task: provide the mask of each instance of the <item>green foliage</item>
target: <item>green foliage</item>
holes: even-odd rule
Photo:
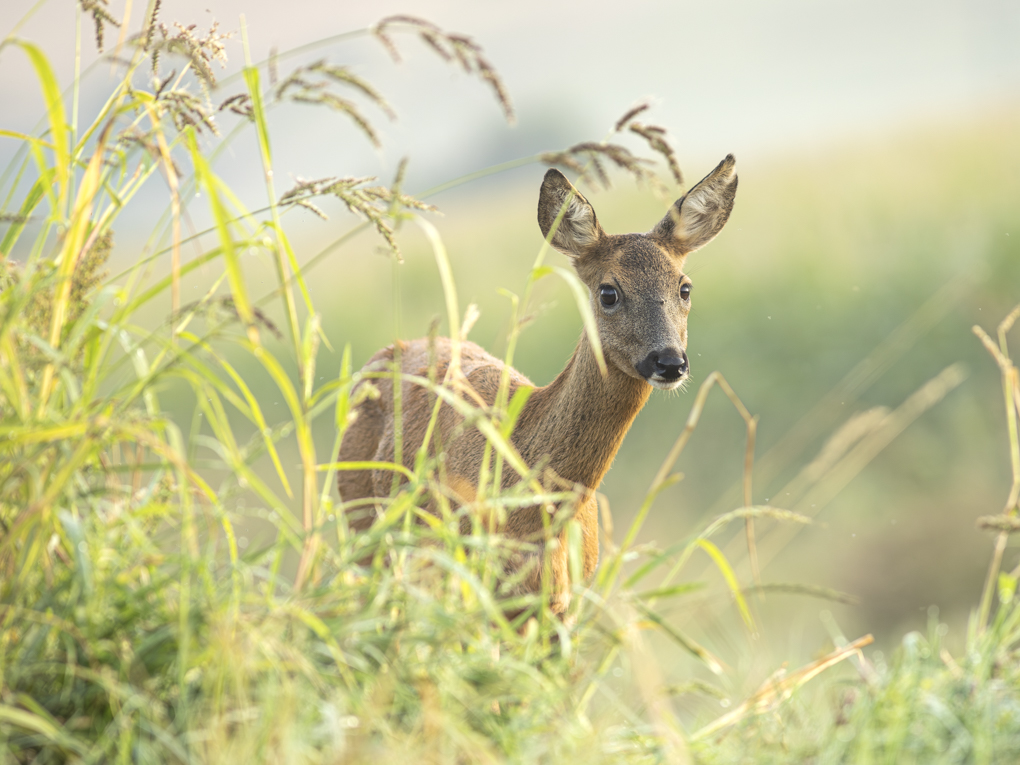
[[[424,229],[444,289],[448,335],[460,342],[475,318],[472,307],[462,314],[445,248],[436,228],[418,215],[432,208],[401,190],[339,175],[304,183],[277,197],[266,111],[294,100],[338,110],[375,141],[361,103],[389,108],[369,83],[326,61],[298,68],[275,84],[275,60],[244,67],[244,89],[213,105],[224,36],[159,22],[156,1],[135,41],[122,78],[89,126],[69,125],[56,75],[37,46],[10,38],[1,44],[29,56],[44,95],[47,127],[41,137],[3,133],[22,142],[6,192],[0,259],[0,756],[2,762],[542,762],[646,762],[741,759],[749,734],[762,743],[761,758],[788,756],[751,703],[709,725],[722,743],[693,738],[669,698],[689,691],[726,697],[715,682],[667,688],[656,664],[653,640],[670,641],[711,678],[729,671],[722,660],[676,626],[666,612],[700,587],[677,579],[697,554],[723,574],[727,600],[752,635],[760,626],[737,570],[712,537],[741,520],[752,543],[755,520],[806,523],[803,515],[750,502],[755,421],[721,374],[710,375],[619,547],[608,538],[595,582],[576,582],[567,614],[553,614],[547,592],[521,594],[506,571],[509,558],[536,546],[488,533],[439,491],[439,460],[423,451],[411,472],[401,465],[373,464],[395,472],[394,490],[371,528],[355,533],[333,490],[336,472],[366,465],[333,461],[357,395],[372,395],[345,350],[338,376],[323,382],[319,346],[328,341],[282,219],[287,210],[331,194],[368,222],[397,257],[396,231],[410,220]],[[880,758],[903,743],[972,755],[1013,751],[1015,675],[1010,668],[1020,629],[1012,602],[1017,572],[1000,574],[997,559],[989,575],[1005,605],[976,619],[969,652],[959,663],[944,660],[936,638],[914,639],[890,671],[873,670],[833,729],[857,731],[837,757]],[[634,544],[659,491],[680,479],[674,467],[717,384],[748,425],[744,504],[663,550]],[[506,492],[497,480],[481,481],[479,502],[498,515],[524,505],[549,507],[548,551],[561,542],[576,565],[582,539],[572,516],[578,493],[545,494],[508,439],[527,395],[502,396],[491,410],[466,404],[455,384],[433,379],[415,379],[486,436],[496,476],[506,463],[529,477]],[[144,185],[161,174],[169,189],[166,214],[153,228],[152,246],[168,274],[151,282],[146,257],[112,280],[105,272],[120,214]],[[420,20],[399,15],[355,34],[374,36],[395,54],[394,34],[407,31],[490,88],[508,119],[514,113],[500,79],[475,42]],[[266,208],[248,211],[214,169],[216,152],[246,127],[254,130],[266,183]],[[605,161],[649,181],[649,162],[604,140],[534,157],[606,182]],[[530,318],[532,289],[543,276],[557,272],[571,285],[583,323],[591,328],[589,303],[570,272],[545,265],[543,247],[513,308],[507,361]],[[637,134],[680,176],[676,158],[660,128],[635,122],[640,106],[623,115],[612,134]],[[216,245],[182,261],[181,218],[189,208],[207,217]],[[277,276],[271,293],[255,293],[244,253],[268,255]],[[960,724],[946,733],[910,706],[922,691]],[[94,20],[100,46],[104,24],[116,24],[101,1],[81,3]],[[206,268],[201,299],[183,305],[180,286]],[[239,126],[218,144],[217,114],[239,114]],[[783,686],[785,699],[814,675],[807,671]],[[285,416],[269,415],[265,390],[284,404]],[[191,412],[163,405],[170,396],[195,401]],[[156,305],[168,319],[153,328],[143,314]],[[819,739],[806,736],[796,752],[821,752]],[[325,428],[331,439],[324,451],[315,438]],[[172,60],[183,66],[160,79]]]
[[[327,87],[348,85],[374,104],[386,103],[366,83],[329,64],[302,68],[266,93],[256,66],[244,69],[246,91],[222,102],[253,125],[267,182],[268,216],[246,210],[214,170],[208,135],[216,132],[212,64],[224,54],[222,35],[158,23],[154,3],[122,79],[90,126],[68,125],[56,79],[42,52],[28,43],[7,39],[31,58],[47,100],[49,140],[8,134],[24,142],[10,191],[19,212],[7,215],[0,279],[0,741],[7,761],[217,762],[247,757],[270,761],[454,760],[645,759],[676,746],[664,715],[619,717],[592,704],[614,662],[639,648],[638,624],[665,623],[646,600],[616,586],[624,548],[591,591],[578,580],[571,611],[563,619],[551,612],[547,592],[519,594],[507,559],[530,545],[483,532],[462,535],[463,519],[437,488],[437,459],[422,453],[415,471],[384,464],[401,476],[379,522],[355,534],[332,491],[336,471],[360,466],[332,461],[350,416],[354,383],[349,349],[338,377],[325,383],[315,372],[322,332],[299,264],[281,224],[285,209],[330,193],[369,221],[396,254],[395,227],[428,206],[398,190],[337,177],[303,184],[277,199],[265,109],[295,95],[340,109],[364,129],[367,123],[353,102],[322,95]],[[143,185],[161,174],[170,189],[168,214],[155,228],[154,241],[168,240],[169,275],[149,285],[144,261],[110,281],[104,272],[119,215]],[[370,30],[388,44],[401,28],[421,35],[440,55],[483,77],[509,115],[504,89],[476,43],[402,16]],[[579,560],[581,539],[571,518],[576,492],[548,495],[531,478],[505,494],[490,480],[483,500],[499,513],[538,503],[554,509],[548,528]],[[486,435],[497,461],[528,473],[508,439],[526,397],[516,396],[493,411],[476,409],[435,379],[421,381]],[[182,263],[180,219],[201,193],[217,245]],[[457,337],[472,315],[461,316],[444,247],[434,226],[419,220],[431,239],[447,296],[450,333]],[[277,268],[277,288],[265,299],[253,294],[241,255],[252,250],[268,253]],[[269,380],[288,415],[274,422],[247,380],[252,367]],[[182,306],[180,284],[198,267],[217,268],[202,299]],[[160,397],[185,388],[196,401],[191,418],[163,408]],[[312,433],[321,421],[337,434],[325,459]],[[145,326],[140,313],[159,302],[170,318],[155,328]],[[37,231],[23,266],[10,259],[25,231]],[[667,633],[714,668],[718,662],[671,627]],[[183,72],[159,79],[158,66],[182,57]],[[261,523],[261,538],[250,542],[236,531]],[[287,326],[280,332],[268,315],[275,302]],[[680,597],[690,589],[654,590],[655,598]],[[420,509],[430,497],[443,511],[438,518]],[[94,2],[97,29],[113,20]],[[531,281],[544,275],[540,256]]]
[[[56,276],[53,272],[52,263],[39,263],[39,271],[26,276],[14,261],[4,259],[0,264],[0,290],[11,290],[9,301],[6,305],[9,309],[23,314],[20,319],[25,329],[30,331],[36,340],[45,336],[52,322],[55,291],[51,286],[55,283]],[[107,231],[86,250],[71,276],[71,284],[66,322],[61,341],[65,342],[72,329],[93,304],[93,295],[105,280],[108,275],[104,269],[113,245],[112,232]],[[30,363],[29,371],[38,367],[42,352],[23,336],[21,340],[22,350],[28,354],[27,359],[35,359],[35,363]],[[14,322],[14,316],[8,316],[5,323]],[[77,357],[79,361],[83,349],[79,347]]]
[[[823,690],[806,689],[778,714],[750,718],[721,740],[696,746],[698,760],[705,763],[929,763],[1016,762],[1020,756],[1020,674],[1017,670],[1020,653],[1020,612],[1015,603],[1005,603],[988,629],[971,635],[960,659],[954,659],[943,644],[948,626],[939,622],[937,609],[931,609],[928,634],[908,633],[887,667],[881,660],[863,666],[861,679],[833,684]]]

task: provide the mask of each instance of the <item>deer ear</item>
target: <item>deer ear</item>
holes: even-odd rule
[[[735,167],[735,160],[732,154],[726,157],[714,170],[674,204],[663,219],[651,230],[651,235],[665,240],[683,256],[700,248],[712,240],[724,226],[732,210],[738,183]]]
[[[581,257],[605,235],[597,220],[594,209],[584,196],[557,170],[551,169],[546,172],[540,192],[538,207],[538,221],[543,236],[547,237],[565,204],[566,208],[551,240],[551,245],[560,252],[570,257]]]

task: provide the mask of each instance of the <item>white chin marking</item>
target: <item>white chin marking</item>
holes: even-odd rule
[[[670,380],[658,379],[654,377],[647,378],[647,381],[655,388],[661,390],[673,390],[681,386],[686,379],[686,375],[674,380]]]

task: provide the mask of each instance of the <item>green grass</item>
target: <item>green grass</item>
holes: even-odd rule
[[[419,508],[435,490],[436,460],[423,453],[371,530],[353,533],[334,489],[337,446],[346,426],[359,362],[389,339],[382,319],[356,338],[345,328],[363,321],[379,291],[394,295],[394,324],[416,336],[439,313],[449,334],[463,325],[466,301],[493,283],[525,283],[508,321],[485,312],[476,332],[504,338],[525,371],[544,383],[566,357],[589,308],[568,274],[556,293],[539,241],[529,246],[515,221],[475,208],[479,228],[440,239],[418,200],[399,189],[339,177],[280,193],[266,114],[297,94],[339,111],[374,141],[359,104],[386,104],[368,83],[339,67],[301,67],[271,86],[264,65],[247,62],[237,93],[219,88],[209,67],[221,42],[213,32],[152,29],[94,121],[75,125],[79,81],[64,96],[42,50],[10,38],[3,53],[30,57],[48,109],[37,136],[2,134],[22,147],[0,177],[4,231],[0,248],[0,762],[559,762],[1007,762],[1019,749],[1016,570],[1000,574],[996,557],[964,648],[951,654],[935,615],[926,637],[911,633],[891,660],[851,650],[831,617],[829,638],[808,640],[815,661],[781,641],[785,610],[775,608],[786,592],[846,601],[827,581],[766,578],[763,597],[753,589],[743,534],[753,522],[763,558],[810,547],[796,532],[898,435],[963,381],[962,371],[940,352],[921,379],[900,379],[878,393],[850,386],[854,399],[903,402],[851,439],[832,405],[815,412],[791,449],[769,431],[768,390],[753,383],[754,348],[772,337],[818,358],[828,347],[798,316],[820,291],[869,273],[872,300],[912,278],[920,302],[955,272],[943,262],[922,278],[874,251],[843,270],[818,267],[817,248],[848,225],[866,242],[892,214],[910,221],[891,248],[923,250],[939,237],[915,239],[940,196],[911,198],[891,183],[862,206],[851,188],[820,206],[811,179],[848,173],[813,160],[775,186],[806,223],[792,236],[753,187],[718,269],[695,272],[706,308],[691,326],[706,355],[686,422],[659,400],[634,431],[609,483],[601,565],[592,583],[576,582],[567,616],[551,614],[546,593],[514,595],[494,576],[519,543],[481,532],[463,536],[455,507],[432,517]],[[289,235],[290,209],[328,195],[365,219],[394,262],[300,258]],[[265,208],[248,211],[215,171],[218,153],[249,129],[266,179]],[[141,258],[107,260],[133,196],[162,177],[170,193]],[[384,26],[385,43],[424,33],[510,109],[507,97],[478,50],[428,24]],[[758,443],[766,447],[752,498],[725,495],[729,481],[744,482],[742,399],[763,414]],[[581,539],[569,512],[577,496],[539,497],[525,487],[483,498],[503,513],[523,504],[555,503],[576,570]],[[973,215],[1003,216],[1002,183],[989,183],[986,170],[962,163],[948,168],[955,184],[981,190],[967,201]],[[986,349],[998,354],[1010,427],[1008,468],[1020,478],[1013,368],[1003,331]],[[641,229],[652,197],[614,191],[604,219],[611,230]],[[511,405],[463,413],[510,462]],[[692,434],[708,459],[733,465],[714,485],[700,486],[685,446]],[[343,306],[325,302],[311,276],[337,271],[360,288]],[[991,250],[988,280],[1004,313],[1014,250]],[[852,351],[875,370],[910,351],[910,342],[875,348],[863,331]],[[641,168],[606,142],[598,150],[544,157],[585,169],[616,152],[625,171]],[[458,260],[473,238],[525,253],[528,260]],[[190,256],[180,222],[188,210],[211,223],[200,255]],[[244,116],[225,137],[214,137],[210,124],[227,95]],[[831,300],[831,316],[875,321],[846,290]],[[774,306],[776,293],[799,296],[778,307],[769,337],[742,320]],[[934,323],[925,313],[904,309],[897,317],[917,337]],[[661,520],[690,483],[684,525]],[[531,313],[557,294],[562,304],[522,335]],[[182,74],[160,85],[148,75],[173,59]],[[769,256],[786,247],[797,257],[770,271]],[[761,294],[725,293],[738,276]],[[800,474],[789,499],[764,500]],[[833,359],[821,379],[842,393]],[[724,366],[736,392],[708,369]],[[1016,512],[1016,482],[1002,515]],[[803,668],[772,674],[790,657]],[[810,462],[827,442],[829,462]]]
[[[802,692],[786,705],[746,720],[725,736],[694,746],[699,760],[708,763],[1009,763],[1020,757],[1020,678],[1016,675],[1019,613],[1013,604],[1007,601],[988,630],[969,636],[965,651],[954,658],[943,645],[948,626],[939,622],[937,609],[931,610],[927,634],[910,632],[890,660],[862,666],[861,675]]]

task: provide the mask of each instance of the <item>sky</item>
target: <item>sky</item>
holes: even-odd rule
[[[410,36],[397,38],[405,60],[395,65],[374,40],[361,38],[317,49],[293,62],[325,56],[335,63],[347,63],[386,94],[400,118],[390,125],[381,113],[368,111],[384,128],[384,150],[374,150],[338,116],[298,109],[274,116],[274,128],[291,136],[278,158],[295,176],[316,177],[337,172],[388,175],[402,156],[412,156],[411,181],[423,186],[492,163],[581,141],[601,138],[626,109],[644,98],[655,104],[647,119],[667,128],[685,166],[706,167],[730,151],[746,162],[757,157],[835,146],[848,137],[886,131],[906,123],[950,120],[1018,97],[1020,81],[1020,3],[1010,0],[871,0],[819,2],[815,0],[734,0],[714,3],[652,0],[641,2],[520,0],[510,3],[487,0],[290,0],[163,0],[161,18],[196,23],[203,29],[215,18],[223,30],[239,32],[243,13],[253,58],[262,60],[273,46],[281,51],[368,25],[392,13],[413,14],[474,38],[504,79],[518,113],[517,125],[507,127],[490,92],[478,80],[451,69]],[[72,0],[1,0],[0,35],[16,34],[39,44],[51,58],[63,86],[73,77],[75,16]],[[0,128],[30,130],[42,116],[42,101],[23,52],[9,47],[0,51]],[[90,73],[82,95],[82,115],[98,107],[111,67],[100,66]],[[138,30],[145,0],[109,0],[109,11],[119,19],[130,9],[130,30]],[[239,33],[228,44],[227,76],[244,62]],[[97,58],[87,17],[82,52],[83,68]],[[11,156],[13,141],[0,139],[0,162]],[[107,49],[115,45],[118,31],[107,31]]]

